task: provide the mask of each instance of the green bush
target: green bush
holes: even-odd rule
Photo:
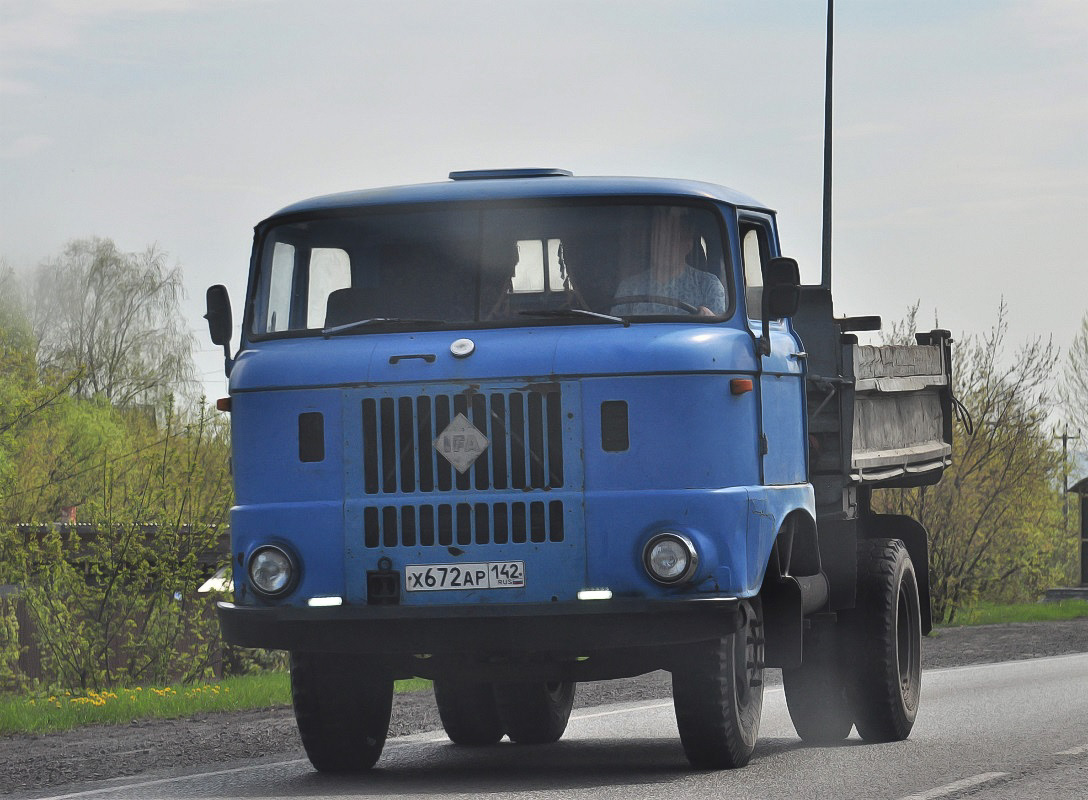
[[[42,686],[57,689],[102,690],[111,687],[178,680],[189,681],[210,676],[220,645],[219,629],[209,599],[196,591],[218,564],[220,522],[225,520],[230,496],[225,431],[206,411],[184,425],[167,412],[165,426],[149,418],[121,420],[129,452],[124,459],[104,462],[94,472],[97,488],[79,507],[88,524],[8,529],[0,544],[6,579],[19,587],[41,651]]]

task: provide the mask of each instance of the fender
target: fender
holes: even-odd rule
[[[923,635],[929,634],[932,629],[929,568],[928,561],[928,534],[923,525],[912,518],[904,515],[880,514],[871,514],[864,521],[864,538],[890,538],[903,540],[913,564],[918,583],[921,618],[921,627]]]

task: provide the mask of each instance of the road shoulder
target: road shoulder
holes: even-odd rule
[[[271,756],[290,758],[303,756],[290,708],[202,716],[187,719],[142,721],[123,726],[97,726],[59,734],[0,737],[0,761],[5,765],[0,778],[0,793],[32,790],[73,783],[136,776],[165,769],[180,769]],[[1088,617],[1076,620],[941,629],[922,642],[923,668],[930,669],[1088,652]],[[576,705],[583,708],[612,703],[670,697],[669,675],[658,672],[636,678],[579,685]],[[391,736],[401,736],[439,729],[440,724],[430,691],[396,696]]]

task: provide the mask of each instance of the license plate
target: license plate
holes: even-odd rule
[[[433,565],[409,565],[405,567],[406,589],[410,591],[465,590],[482,589],[525,588],[525,569],[523,561],[502,561],[490,562]]]

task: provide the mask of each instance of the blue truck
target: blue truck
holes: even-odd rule
[[[231,352],[232,312],[225,287],[209,288],[207,320],[228,370],[236,503],[231,513],[234,598],[217,609],[225,637],[233,645],[290,650],[294,710],[305,750],[318,771],[366,770],[378,761],[386,738],[395,679],[431,678],[443,726],[452,742],[466,746],[553,743],[565,732],[577,683],[669,670],[681,745],[696,768],[739,768],[751,759],[758,735],[765,667],[781,667],[790,715],[802,740],[826,744],[844,740],[855,726],[866,741],[907,738],[919,707],[921,637],[929,627],[927,532],[911,518],[872,512],[873,489],[936,483],[950,461],[952,434],[951,353],[948,332],[932,330],[910,345],[861,346],[855,333],[879,328],[878,317],[834,318],[829,283],[801,285],[796,261],[782,256],[774,211],[749,197],[719,186],[685,180],[577,177],[562,169],[452,172],[448,181],[319,197],[287,207],[257,225],[239,346]]]

